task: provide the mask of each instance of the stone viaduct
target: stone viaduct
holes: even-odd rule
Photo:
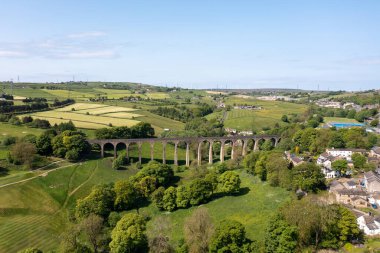
[[[101,157],[104,157],[104,149],[106,144],[111,144],[114,149],[114,156],[116,159],[117,153],[117,148],[118,144],[124,144],[126,147],[126,154],[129,159],[129,146],[132,144],[137,144],[138,150],[139,162],[141,163],[142,158],[141,149],[143,143],[150,143],[150,152],[151,160],[154,160],[154,145],[159,142],[162,146],[163,151],[162,158],[162,162],[166,164],[166,146],[169,142],[174,144],[174,164],[178,166],[178,156],[177,152],[179,143],[186,143],[186,166],[190,166],[190,144],[195,143],[197,146],[197,161],[199,166],[201,163],[201,147],[204,142],[209,143],[209,149],[208,156],[210,165],[213,163],[213,143],[219,142],[221,143],[220,152],[220,161],[223,162],[225,153],[225,143],[232,143],[231,159],[236,159],[236,153],[235,148],[238,142],[242,144],[242,156],[247,155],[247,147],[250,140],[254,142],[254,150],[259,150],[259,142],[262,140],[271,140],[276,147],[281,138],[276,135],[262,135],[242,136],[236,135],[238,136],[209,137],[183,137],[161,138],[151,138],[129,139],[99,139],[87,140],[91,144],[96,144],[100,146]]]

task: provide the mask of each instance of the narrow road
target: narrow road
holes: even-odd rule
[[[55,168],[55,169],[48,170],[40,175],[34,176],[33,177],[18,181],[2,185],[0,185],[0,188],[2,188],[13,185],[18,184],[29,181],[35,179],[39,177],[42,177],[47,175],[51,172],[61,169],[69,167],[76,165],[79,165],[76,163],[68,165],[67,165]],[[81,163],[78,164],[81,165]]]

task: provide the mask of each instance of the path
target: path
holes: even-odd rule
[[[90,181],[95,173],[95,172],[98,168],[98,161],[95,168],[95,170],[94,168],[88,178],[84,181],[72,191],[68,194],[67,194],[64,204],[63,204],[61,209],[66,207],[67,204],[69,199],[70,199],[70,197],[84,185],[89,181]]]
[[[59,169],[70,167],[76,165],[77,165],[77,163],[72,164],[59,167],[54,169],[48,170],[45,172],[36,176],[29,178],[14,182],[2,185],[0,185],[0,188],[2,188],[13,185],[29,181],[35,179],[39,177],[42,177],[47,175],[51,172],[55,171]],[[80,165],[82,164],[80,163],[78,164]]]

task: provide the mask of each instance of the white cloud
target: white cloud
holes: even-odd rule
[[[87,32],[79,33],[70,34],[66,37],[71,38],[81,38],[96,37],[100,37],[108,35],[104,32],[98,31],[89,31],[91,32]]]
[[[96,39],[101,36],[106,36],[106,33],[99,31],[90,31],[92,32],[87,32],[72,34],[66,36],[54,37],[38,41],[18,43],[0,42],[0,57],[17,58],[37,57],[51,59],[92,59],[96,58],[101,59],[106,59],[118,57],[120,49],[125,46],[125,43],[120,43],[118,44],[107,42],[106,38],[100,40]]]
[[[20,51],[6,50],[0,50],[0,57],[23,57],[27,55],[25,53]]]
[[[61,57],[64,58],[85,59],[92,58],[113,58],[117,56],[117,54],[115,51],[109,50],[100,50],[98,51],[83,51],[70,53],[65,56]]]

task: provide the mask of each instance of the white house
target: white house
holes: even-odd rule
[[[366,235],[379,235],[380,233],[380,217],[375,217],[367,215],[364,215],[357,218],[357,222],[359,226],[360,229],[363,230]]]
[[[331,156],[335,157],[339,157],[344,158],[347,160],[351,160],[351,158],[352,154],[356,153],[360,153],[363,154],[367,151],[364,149],[338,149],[332,148],[330,149],[326,149],[326,153]]]
[[[372,194],[371,195],[368,199],[368,201],[370,204],[374,204],[378,206],[380,206],[380,193],[377,192]]]
[[[339,177],[340,176],[339,172],[333,170],[325,167],[322,167],[321,169],[322,173],[326,176],[324,177],[328,179]],[[331,165],[331,163],[329,164]],[[331,166],[329,167],[331,168]]]

